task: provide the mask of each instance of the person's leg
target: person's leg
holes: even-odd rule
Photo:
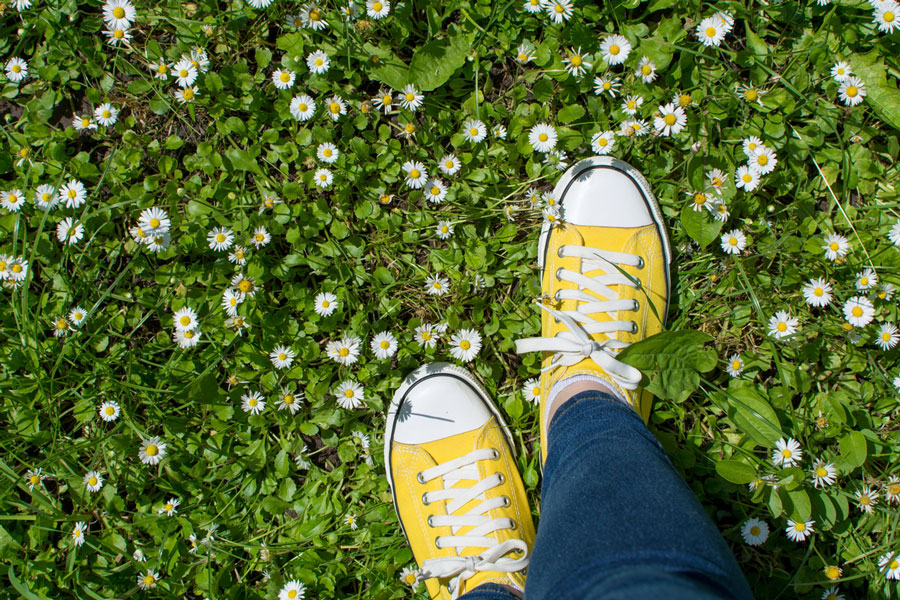
[[[459,597],[458,600],[521,600],[522,595],[515,592],[509,587],[492,583],[485,583],[475,588],[471,591]]]
[[[544,470],[541,517],[526,586],[526,600],[552,599],[707,600],[752,598],[752,593],[723,538],[686,483],[680,478],[662,449],[634,409],[606,393],[599,384],[592,390],[584,390],[569,398],[563,389],[550,423],[547,459]]]

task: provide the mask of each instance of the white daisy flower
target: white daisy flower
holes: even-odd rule
[[[631,52],[632,46],[624,36],[614,34],[604,38],[600,45],[600,49],[603,55],[603,59],[611,66],[621,64],[625,62]]]
[[[87,527],[86,522],[77,522],[74,527],[72,532],[72,536],[73,542],[76,547],[80,547],[84,543],[85,539],[85,531]]]
[[[56,207],[59,201],[57,190],[52,185],[44,184],[37,187],[34,194],[34,201],[37,208],[41,210],[51,210]]]
[[[861,512],[871,514],[877,504],[879,494],[871,488],[867,486],[864,486],[855,492],[856,501]]]
[[[855,284],[857,290],[864,291],[872,289],[878,282],[877,274],[872,268],[868,268],[857,274]]]
[[[329,142],[324,142],[319,145],[317,149],[317,158],[327,164],[333,164],[339,157],[340,153],[336,146]]]
[[[295,81],[295,73],[287,69],[277,69],[272,74],[272,79],[273,83],[277,89],[284,90],[292,88]]]
[[[605,131],[594,134],[591,141],[591,149],[598,155],[607,155],[615,148],[615,135],[613,131]]]
[[[373,98],[373,104],[377,110],[382,110],[386,115],[391,113],[394,108],[394,104],[392,92],[390,90],[380,89],[378,95]]]
[[[142,211],[138,221],[138,226],[148,235],[159,235],[169,231],[171,226],[171,222],[165,210],[156,207],[152,207]]]
[[[536,49],[533,43],[526,41],[519,45],[516,52],[516,61],[521,64],[525,64],[532,61],[536,58]]]
[[[750,168],[756,170],[760,175],[764,175],[773,171],[777,164],[777,155],[773,149],[761,145],[751,152],[749,159],[749,164]]]
[[[435,295],[440,296],[449,292],[450,288],[449,280],[439,275],[431,275],[426,278],[425,284],[426,292],[430,295]]]
[[[724,39],[726,32],[721,20],[715,17],[709,17],[702,20],[696,29],[696,34],[700,42],[707,47],[718,47]]]
[[[167,500],[165,504],[161,506],[158,510],[158,514],[160,515],[164,514],[169,517],[177,515],[177,508],[181,503],[179,499],[172,497]]]
[[[295,355],[294,351],[289,347],[281,345],[275,347],[269,355],[269,357],[274,367],[280,369],[290,368],[293,362]]]
[[[861,328],[871,323],[874,318],[875,312],[874,306],[870,300],[863,296],[854,296],[845,302],[842,310],[845,317],[852,326]]]
[[[155,436],[142,441],[139,451],[139,457],[142,463],[152,465],[158,464],[166,454],[167,445],[159,437]]]
[[[137,584],[140,589],[147,590],[155,588],[160,576],[153,570],[148,569],[145,573],[137,575]]]
[[[788,311],[778,311],[775,315],[771,317],[768,323],[768,334],[778,339],[787,337],[796,333],[799,322],[798,318],[792,317]]]
[[[891,300],[894,294],[895,290],[893,285],[889,283],[882,283],[879,287],[876,293],[876,297],[881,300],[885,300],[886,301]]]
[[[900,555],[892,552],[884,553],[879,560],[879,569],[885,573],[887,579],[900,580]]]
[[[837,82],[841,82],[845,79],[852,74],[850,64],[844,61],[839,61],[834,64],[831,70],[831,75],[833,79]]]
[[[407,161],[401,166],[406,175],[405,184],[412,189],[420,189],[425,185],[428,180],[428,175],[427,171],[422,163],[417,161]]]
[[[755,136],[751,136],[742,141],[742,150],[745,155],[749,160],[759,148],[764,147],[764,145],[761,139]]]
[[[832,284],[821,278],[814,278],[809,281],[802,289],[803,296],[807,304],[814,307],[823,307],[828,305],[832,300]]]
[[[875,24],[881,32],[891,34],[900,27],[900,4],[892,0],[884,0],[876,4],[873,17]]]
[[[787,521],[786,534],[788,538],[795,542],[799,542],[804,541],[814,532],[813,527],[815,522],[812,520],[804,522],[802,521],[798,522],[788,519]]]
[[[417,575],[417,571],[408,567],[404,567],[401,571],[400,576],[400,581],[405,584],[413,588],[417,587],[419,581]],[[538,1],[536,0],[528,0],[531,1]],[[526,6],[529,4],[526,2]]]
[[[181,58],[174,66],[173,70],[176,77],[176,83],[179,87],[184,88],[192,86],[198,77],[198,72],[196,68],[188,58]]]
[[[558,225],[561,219],[561,214],[560,210],[558,206],[545,206],[542,210],[543,221],[547,223],[551,226]]]
[[[121,411],[118,402],[111,400],[102,402],[98,410],[99,417],[106,422],[112,422],[118,419]]]
[[[335,393],[338,404],[345,409],[357,409],[363,406],[364,398],[364,388],[357,382],[348,380],[339,384]]]
[[[639,63],[635,71],[635,76],[640,78],[643,83],[652,83],[657,77],[656,66],[654,61],[650,60],[649,57],[644,56]]]
[[[859,77],[853,76],[849,76],[840,82],[840,87],[838,92],[840,98],[845,105],[851,106],[855,106],[861,103],[867,94],[864,82]]]
[[[398,95],[398,101],[402,108],[413,111],[416,111],[422,104],[425,96],[419,92],[413,84],[408,84],[402,88]]]
[[[198,317],[196,312],[188,306],[185,306],[174,313],[174,326],[176,330],[181,331],[193,329],[198,326]]]
[[[265,409],[266,403],[262,394],[258,391],[251,391],[242,395],[241,399],[242,401],[242,410],[253,415],[258,415]]]
[[[722,235],[720,240],[723,251],[729,254],[739,254],[746,248],[746,237],[744,233],[739,230],[733,230]]]
[[[731,377],[738,377],[742,372],[744,368],[744,364],[740,354],[736,353],[728,358],[728,365],[726,368],[726,370]]]
[[[5,191],[0,198],[0,206],[14,213],[19,211],[25,203],[25,197],[23,193],[20,189],[10,189],[12,190]]]
[[[255,229],[252,237],[250,241],[256,248],[260,248],[266,246],[271,240],[271,236],[264,226],[259,226],[255,228]]]
[[[481,335],[477,330],[471,329],[462,329],[452,335],[449,342],[451,355],[456,359],[464,362],[468,362],[474,359],[481,349],[482,341]]]
[[[181,349],[186,349],[195,347],[198,344],[202,334],[200,330],[195,328],[196,329],[190,329],[173,332],[173,341],[175,341]]]
[[[658,110],[660,114],[654,118],[654,126],[657,132],[664,136],[669,136],[676,135],[686,126],[687,120],[687,115],[682,107],[671,104],[659,105]]]
[[[552,22],[558,25],[563,23],[569,19],[573,13],[572,2],[569,0],[543,0],[543,7],[546,13]]]
[[[836,233],[828,234],[824,239],[824,243],[822,249],[826,251],[826,258],[831,261],[834,261],[845,256],[848,252],[850,247],[849,242],[846,237]]]
[[[439,170],[448,176],[453,176],[461,169],[461,161],[453,154],[448,154],[441,159],[438,165]],[[900,229],[900,225],[898,225],[898,229]]]
[[[605,76],[599,76],[594,78],[594,93],[599,96],[607,93],[611,98],[615,98],[621,85],[618,78],[612,77],[612,78]]]
[[[313,178],[314,184],[321,189],[325,189],[331,185],[333,181],[333,174],[328,168],[320,168],[315,171]]]
[[[877,345],[883,350],[889,350],[894,348],[900,341],[900,334],[896,325],[892,323],[884,323],[879,327],[876,338]]]
[[[374,336],[370,344],[370,348],[378,359],[385,359],[390,358],[396,353],[398,346],[397,338],[389,331],[383,331]]]
[[[557,133],[554,127],[548,124],[541,123],[532,127],[529,133],[529,143],[536,152],[546,153],[552,150],[556,147],[557,139]]]
[[[379,20],[389,15],[390,9],[390,0],[366,0],[366,12],[369,17],[375,20]]]
[[[717,168],[715,168],[707,173],[707,180],[714,193],[721,195],[722,191],[723,191],[727,181],[727,176],[725,172]]]
[[[192,102],[197,96],[199,92],[199,88],[196,86],[191,86],[176,90],[174,95],[179,104],[184,104]]]
[[[563,60],[564,68],[570,75],[580,78],[593,67],[592,63],[588,61],[589,55],[581,53],[581,47],[574,49],[570,49]]]
[[[246,264],[246,249],[241,246],[236,246],[233,251],[229,254],[228,258],[229,262],[237,265],[242,266]]]
[[[54,321],[53,328],[54,326],[54,333],[55,337],[62,337],[66,335],[71,331],[71,327],[67,319],[63,317],[57,317]]]
[[[900,477],[892,476],[884,486],[883,490],[888,503],[892,504],[896,504],[900,503]]]
[[[337,297],[333,293],[327,292],[322,292],[316,295],[314,303],[314,311],[319,315],[325,317],[330,316],[337,308],[339,303]]]
[[[67,217],[57,224],[56,230],[58,240],[62,243],[68,245],[72,245],[78,242],[83,238],[84,232],[84,226],[78,221],[71,217]]]
[[[624,100],[620,108],[627,114],[632,116],[636,115],[644,100],[640,95],[629,95]]]
[[[119,111],[109,103],[104,103],[97,107],[94,114],[97,121],[100,125],[109,126],[113,125],[117,120]]]
[[[523,394],[526,400],[533,404],[539,404],[541,399],[542,389],[538,378],[532,378],[525,381],[523,385]]]
[[[772,454],[772,460],[775,465],[784,468],[795,466],[802,460],[803,452],[798,442],[792,438],[780,438],[776,443],[776,447]]]
[[[244,300],[243,294],[228,287],[223,293],[221,305],[229,317],[236,317],[239,304]]]
[[[7,273],[6,278],[15,282],[21,282],[27,277],[28,269],[28,262],[25,258],[17,257],[9,260],[7,267]]]
[[[301,10],[300,17],[304,25],[315,31],[320,31],[328,27],[328,23],[324,18],[324,12],[319,6],[313,5],[306,5]]]
[[[454,228],[451,222],[442,220],[443,221],[439,221],[436,227],[436,234],[439,239],[444,240],[448,239],[453,235]]]
[[[900,219],[895,225],[893,225],[888,234],[888,238],[894,245],[900,246]]]
[[[823,487],[833,485],[837,476],[837,471],[834,465],[821,459],[815,461],[810,470],[810,474],[814,481],[814,487]]]
[[[425,198],[430,202],[434,204],[441,204],[447,195],[447,186],[439,179],[433,177],[424,187]]]
[[[346,366],[353,364],[358,360],[362,340],[355,336],[350,335],[342,337],[342,339],[329,342],[326,346],[326,354],[334,361]]]
[[[207,240],[210,249],[216,251],[227,251],[232,247],[234,238],[233,232],[228,227],[216,227],[207,234]]]
[[[425,349],[430,349],[435,347],[443,332],[443,328],[438,325],[423,323],[423,324],[415,328],[415,341]],[[898,376],[898,380],[900,380],[900,376]]]
[[[98,492],[103,487],[103,479],[101,474],[97,471],[91,470],[86,473],[83,479],[83,482],[87,490],[92,493]]]
[[[26,61],[17,57],[12,57],[7,63],[5,67],[6,76],[11,81],[16,83],[25,79],[28,75],[28,65]]]
[[[315,102],[310,96],[304,94],[302,95],[296,96],[291,100],[290,107],[291,115],[297,120],[302,122],[310,119],[315,112],[316,107]]]
[[[757,188],[760,180],[760,176],[758,172],[746,165],[742,165],[737,170],[735,174],[735,184],[738,189],[743,189],[747,192],[751,192]]]
[[[345,102],[341,97],[336,95],[325,100],[326,113],[334,122],[338,121],[341,116],[346,115],[347,111],[347,106]]]
[[[66,208],[79,208],[85,203],[87,195],[86,189],[82,183],[76,179],[72,179],[60,188],[58,195],[59,201],[65,204]]]
[[[468,119],[463,126],[463,135],[466,140],[472,143],[479,143],[484,140],[487,134],[487,129],[485,125],[482,121],[475,119]]]
[[[741,526],[741,534],[744,540],[748,545],[755,546],[763,544],[766,540],[769,534],[769,528],[767,523],[757,518],[750,518]]]
[[[289,388],[284,385],[281,389],[277,407],[279,411],[288,410],[293,415],[298,411],[305,396],[302,392],[294,392]]]
[[[311,73],[316,74],[323,74],[327,72],[330,66],[330,59],[326,53],[320,50],[318,50],[309,54],[306,59],[307,66]]]

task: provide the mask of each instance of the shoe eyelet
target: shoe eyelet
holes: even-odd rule
[[[429,527],[436,527],[433,525],[432,518],[433,520],[433,515],[429,515],[427,519],[427,523]]]
[[[502,473],[498,473],[499,479],[499,483],[500,485],[504,484],[505,480],[505,478],[503,474]]]
[[[504,504],[503,503],[503,508],[509,507],[511,505],[511,501],[509,497],[507,496],[503,496]]]
[[[563,267],[559,267],[556,272],[555,275],[556,279],[560,281],[561,281],[560,274],[560,273],[563,269]]]
[[[422,472],[418,472],[416,478],[419,483],[424,485],[428,482],[425,480]]]
[[[438,549],[443,549],[443,548],[440,543],[440,537],[436,537],[435,540],[435,547]]]
[[[500,459],[500,454],[498,450],[496,449],[492,449],[493,455],[492,460],[496,460],[495,461]]]
[[[562,300],[560,296],[560,290],[557,290],[557,292],[555,292],[553,297],[555,302],[561,302]]]
[[[566,246],[562,245],[558,248],[557,253],[558,257],[563,258],[562,250]]]
[[[632,334],[636,334],[638,331],[638,326],[636,322],[632,321],[632,328],[631,332]]]
[[[430,503],[427,499],[427,492],[422,494],[422,502],[424,506],[428,506],[431,504]]]
[[[643,258],[641,257],[639,257],[639,262],[637,266],[638,269],[643,269],[645,265],[645,262]]]
[[[637,300],[633,300],[633,306],[632,311],[638,311],[640,307],[639,308],[639,303]]]
[[[517,522],[513,519],[509,519],[510,523],[509,529],[514,530],[518,529],[517,528]]]

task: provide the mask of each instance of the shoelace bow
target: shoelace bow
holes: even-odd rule
[[[435,515],[429,518],[429,527],[449,526],[454,535],[438,537],[435,542],[438,548],[452,547],[457,549],[458,554],[468,547],[488,548],[478,556],[454,556],[426,559],[416,574],[419,582],[432,578],[452,578],[448,585],[453,600],[458,597],[464,581],[481,571],[514,572],[524,569],[529,561],[527,544],[520,539],[510,539],[500,543],[489,534],[499,530],[515,528],[515,523],[507,517],[492,518],[487,514],[490,510],[507,506],[510,499],[503,496],[485,499],[483,493],[504,483],[504,476],[498,472],[482,480],[476,463],[481,460],[495,460],[500,455],[495,449],[481,449],[422,471],[418,476],[418,481],[423,484],[441,477],[444,489],[428,492],[422,498],[426,504],[446,500],[446,515]],[[479,498],[483,500],[464,514],[458,515],[453,514],[471,501]],[[451,487],[461,481],[476,481],[471,487]],[[504,557],[512,551],[520,551],[523,557],[516,559]],[[472,527],[463,535],[455,535],[462,527]]]
[[[560,258],[577,257],[582,259],[581,273],[561,268],[556,273],[557,280],[575,283],[579,289],[567,289],[556,291],[555,300],[575,300],[579,302],[576,310],[556,310],[538,301],[537,306],[566,325],[568,331],[561,332],[554,337],[532,337],[516,341],[516,353],[521,354],[531,352],[555,352],[552,362],[541,372],[561,366],[572,366],[588,356],[624,389],[634,390],[642,380],[640,371],[618,360],[616,352],[630,345],[611,336],[602,342],[591,338],[591,334],[613,334],[617,332],[634,332],[636,325],[633,321],[616,320],[617,312],[623,310],[638,310],[638,300],[618,298],[618,293],[609,286],[640,288],[640,284],[622,273],[616,265],[642,267],[643,259],[636,255],[574,245],[563,245],[558,250]],[[611,320],[601,321],[587,315],[606,312]],[[602,270],[602,274],[589,277],[583,273]],[[596,296],[589,294],[585,290],[593,292]]]

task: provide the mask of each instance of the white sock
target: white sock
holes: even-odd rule
[[[612,395],[618,400],[628,405],[627,399],[612,385],[608,381],[592,375],[581,374],[557,380],[552,386],[548,396],[548,400],[546,404],[546,410],[545,419],[549,419],[550,410],[553,406],[557,396],[563,389],[572,384],[579,382],[590,382],[597,383],[607,388]]]

